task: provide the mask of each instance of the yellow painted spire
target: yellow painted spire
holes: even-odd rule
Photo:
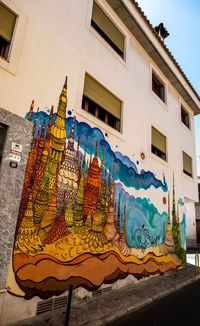
[[[67,90],[67,77],[61,93],[59,100],[58,108],[55,121],[51,128],[51,132],[50,151],[50,161],[55,160],[61,162],[63,152],[66,138],[65,122],[66,114],[67,98],[66,94]],[[54,171],[55,175],[56,171]]]
[[[78,167],[79,157],[79,153],[80,139],[80,135],[78,138],[77,150],[76,153],[75,162],[75,166],[78,178],[79,178],[79,171]]]
[[[168,191],[168,223],[166,232],[169,232],[167,231],[171,230],[171,225],[170,210],[170,195]]]
[[[51,133],[54,137],[59,138],[66,138],[65,123],[66,114],[67,98],[67,76],[61,93],[61,94],[59,98],[59,101],[57,113],[55,122],[51,129]]]

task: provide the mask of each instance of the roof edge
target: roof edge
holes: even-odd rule
[[[111,7],[115,12],[120,19],[126,26],[141,45],[152,59],[158,66],[163,73],[190,107],[193,111],[195,115],[200,114],[200,103],[198,104],[196,102],[189,93],[175,72],[173,72],[164,58],[157,48],[150,39],[140,24],[130,11],[123,0],[105,0]],[[200,102],[200,96],[198,94],[188,79],[178,63],[175,59],[170,51],[158,35],[150,22],[147,18],[144,13],[135,0],[130,0],[130,3],[134,5],[139,15],[147,25],[147,26],[153,34],[153,35],[162,47],[169,58],[178,70],[186,83],[189,87],[196,99]],[[155,60],[156,56],[159,56],[164,66],[164,68],[160,63],[160,67]],[[147,41],[152,50],[148,52],[147,47]],[[140,36],[143,34],[144,42],[141,42]],[[132,19],[132,24],[134,28],[130,28]],[[122,6],[126,13],[122,12]],[[166,69],[168,69],[168,76],[166,73]],[[171,76],[171,80],[170,80],[169,76]],[[138,28],[138,31],[135,30]],[[154,54],[152,51],[153,48]],[[129,17],[129,19],[126,18]],[[174,83],[172,81],[173,79]]]

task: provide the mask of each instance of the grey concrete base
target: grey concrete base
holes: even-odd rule
[[[186,239],[186,247],[189,248],[197,248],[197,243],[196,238],[192,239],[191,237],[190,239]]]
[[[24,177],[31,139],[33,124],[26,120],[3,109],[0,109],[0,122],[7,125],[8,129],[4,147],[2,159],[0,167],[0,228],[1,232],[0,243],[0,289],[3,289],[5,286],[12,248],[19,208]],[[16,169],[9,166],[10,162],[9,156],[12,144],[14,142],[22,145],[22,153],[21,160]]]
[[[87,300],[81,304],[73,304],[71,309],[70,326],[102,326],[133,312],[138,310],[149,304],[186,286],[200,279],[200,275],[195,275],[195,269],[193,265],[188,265],[187,268],[183,268],[175,272],[168,272],[161,276],[157,276],[138,283],[134,283],[123,288],[111,292],[111,293],[102,295],[91,300]],[[64,308],[56,311],[45,313],[29,319],[13,324],[13,326],[49,326],[64,325],[65,316],[66,312]]]

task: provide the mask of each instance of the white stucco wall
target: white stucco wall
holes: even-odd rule
[[[58,97],[62,88],[66,75],[68,75],[68,108],[73,109],[78,121],[86,121],[92,126],[99,127],[104,133],[108,131],[110,144],[114,151],[117,146],[121,153],[128,156],[135,161],[139,161],[138,169],[150,170],[161,180],[164,171],[170,193],[172,197],[172,179],[174,171],[176,199],[181,198],[194,202],[198,200],[197,188],[196,163],[193,112],[159,70],[132,35],[110,8],[106,1],[98,0],[100,4],[125,36],[126,40],[125,60],[121,59],[115,52],[90,25],[92,9],[92,0],[58,0],[31,0],[3,0],[4,3],[19,15],[14,35],[10,59],[10,63],[0,58],[0,107],[24,117],[29,110],[32,99],[35,99],[35,110],[39,106],[41,110],[45,107],[57,107]],[[81,109],[85,72],[87,72],[123,101],[122,120],[122,133],[119,133],[102,122]],[[156,128],[167,137],[167,163],[151,153],[151,125]],[[166,86],[167,94],[167,104],[163,103],[151,90],[151,80],[152,68],[158,74]],[[193,203],[188,203],[186,211],[187,237],[194,240],[195,236]],[[192,157],[193,169],[193,179],[183,173],[182,150]],[[162,202],[155,189],[151,187],[148,192],[148,196],[161,213],[168,208]],[[181,103],[190,112],[191,126],[191,131],[181,122]],[[147,196],[143,189],[137,192],[132,188],[132,193],[142,197]],[[139,158],[142,151],[146,157],[144,161]]]
[[[14,73],[9,72],[9,62],[7,68],[1,69],[0,80],[0,106],[23,117],[29,109],[31,101],[35,99],[35,110],[38,105],[42,110],[46,105],[50,108],[52,104],[56,107],[58,102],[58,97],[66,75],[68,75],[68,108],[74,109],[78,119],[87,121],[110,133],[111,142],[119,144],[121,153],[139,158],[142,151],[146,153],[146,159],[143,163],[143,168],[156,171],[158,177],[164,169],[167,179],[171,179],[173,170],[175,174],[176,191],[179,195],[187,197],[193,200],[197,200],[194,132],[193,113],[176,92],[142,48],[110,8],[105,1],[98,1],[124,34],[126,38],[126,60],[121,59],[115,52],[90,25],[92,6],[92,0],[84,0],[70,1],[60,0],[58,4],[55,0],[43,1],[36,0],[32,1],[21,0],[15,1],[3,0],[9,7],[19,14],[15,35],[19,32],[24,35],[18,53],[18,58]],[[122,135],[92,116],[81,110],[81,105],[85,73],[86,71],[123,101],[122,128]],[[167,137],[167,163],[151,153],[151,124]],[[151,91],[151,71],[152,67],[166,85],[167,95],[167,103],[166,105]],[[193,158],[193,179],[182,173],[182,149]],[[190,113],[191,123],[191,130],[184,126],[181,120],[180,106],[181,102]],[[11,65],[15,59],[13,51],[20,35],[14,37],[10,60]],[[2,67],[5,60],[0,59],[0,67]],[[23,25],[23,30],[17,31]]]
[[[191,201],[186,198],[185,199],[185,204],[186,218],[187,216],[186,223],[186,229],[187,247],[193,246],[194,247],[195,247],[197,242],[196,235],[196,222],[195,207],[194,202]]]

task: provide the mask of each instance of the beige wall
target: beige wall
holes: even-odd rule
[[[35,110],[38,105],[41,110],[45,107],[57,106],[59,94],[62,88],[66,74],[68,77],[68,108],[73,109],[79,121],[86,121],[92,126],[99,127],[104,133],[108,131],[110,144],[114,151],[116,144],[123,154],[140,161],[139,169],[149,170],[156,174],[157,179],[161,179],[164,171],[169,190],[172,196],[172,177],[174,172],[175,179],[176,199],[180,197],[193,201],[198,201],[196,169],[193,112],[183,100],[139,44],[110,8],[105,0],[98,0],[100,4],[125,36],[126,40],[125,60],[121,59],[115,52],[90,25],[92,6],[92,0],[3,0],[11,9],[19,15],[14,35],[10,56],[10,63],[0,58],[0,107],[24,117],[29,109],[32,99],[35,99]],[[81,106],[85,72],[87,72],[123,101],[122,124],[122,135],[116,131],[82,110]],[[152,125],[167,137],[167,163],[151,153],[151,129]],[[151,90],[151,78],[152,68],[159,75],[166,87],[167,95],[167,104],[163,103]],[[182,156],[182,150],[191,156],[193,161],[193,179],[183,173]],[[160,212],[167,209],[157,195],[157,191],[152,186],[148,192],[148,196]],[[181,122],[181,113],[180,108],[181,102],[189,112],[191,121],[191,131]],[[187,223],[189,236],[194,236],[193,220]],[[145,190],[139,190],[136,196],[147,197]],[[141,152],[145,153],[146,159],[141,162],[140,157]],[[126,189],[134,195],[137,192],[133,189]]]
[[[103,8],[110,16],[126,37],[126,58],[124,62],[115,52],[93,29],[90,24],[92,5],[92,0],[64,1],[46,0],[42,1],[36,0],[31,1],[23,0],[14,1],[4,0],[5,3],[19,15],[11,51],[10,62],[7,68],[1,69],[0,80],[0,106],[23,117],[29,109],[30,104],[33,98],[35,99],[35,106],[41,109],[46,106],[57,105],[59,93],[62,87],[65,75],[68,75],[68,108],[75,110],[78,119],[89,121],[102,129],[110,132],[114,144],[119,142],[122,153],[130,156],[132,152],[138,157],[143,150],[147,158],[144,163],[144,169],[156,170],[158,177],[165,169],[167,179],[172,180],[172,171],[175,171],[175,181],[177,185],[177,192],[193,200],[197,200],[194,133],[193,114],[187,104],[183,102],[178,94],[156,67],[142,48],[116,16],[104,0],[99,1]],[[85,71],[87,71],[123,101],[123,135],[120,134],[81,110],[81,105]],[[167,136],[168,164],[151,153],[151,124]],[[167,102],[166,106],[151,90],[151,71],[152,67],[166,84],[167,94]],[[193,158],[193,169],[194,179],[188,177],[182,173],[182,149]],[[180,118],[180,103],[183,103],[190,113],[191,123],[191,131],[184,126]],[[15,63],[15,72],[9,72],[9,66]],[[15,49],[18,40],[21,45],[16,54]],[[5,60],[0,59],[0,68]]]

